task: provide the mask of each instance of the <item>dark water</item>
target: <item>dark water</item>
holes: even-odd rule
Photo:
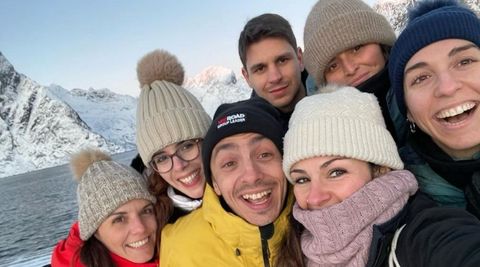
[[[76,220],[78,208],[76,202],[76,183],[72,177],[69,166],[64,165],[10,177],[0,178],[0,266],[42,266],[50,262],[50,255],[53,248],[59,240],[65,238],[72,223]],[[137,152],[132,151],[113,156],[115,160],[128,164]]]

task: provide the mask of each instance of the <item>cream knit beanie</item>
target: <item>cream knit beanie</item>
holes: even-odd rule
[[[403,164],[397,151],[396,145],[390,133],[386,128],[380,107],[375,96],[369,93],[363,93],[352,87],[338,87],[331,85],[321,89],[322,93],[306,97],[297,103],[289,122],[289,129],[284,138],[284,149],[283,170],[291,183],[290,168],[298,161],[318,156],[341,156],[365,161],[395,169],[403,169]]]
[[[305,66],[309,74],[312,75],[317,86],[325,85],[324,72],[328,62],[341,52],[361,44],[376,43],[392,46],[396,38],[393,30],[386,18],[376,12],[369,6],[361,0],[320,0],[314,5],[307,18],[304,30],[304,47],[305,45],[304,58]]]
[[[149,193],[146,180],[136,171],[129,167],[113,161],[108,155],[98,150],[87,149],[73,155],[70,162],[74,178],[78,182],[77,191],[77,199],[79,208],[78,215],[80,238],[84,241],[88,240],[97,230],[102,223],[111,213],[124,204],[131,200],[138,199],[143,199],[155,203],[157,199]]]
[[[155,50],[142,58],[139,62],[137,68],[137,73],[140,84],[142,88],[137,109],[137,148],[144,164],[148,166],[153,154],[171,144],[191,139],[203,138],[211,123],[211,119],[197,99],[189,92],[181,86],[184,78],[184,73],[183,68],[176,58],[176,57],[163,50]]]

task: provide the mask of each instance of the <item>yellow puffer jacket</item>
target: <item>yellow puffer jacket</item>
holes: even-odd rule
[[[259,227],[251,224],[239,217],[223,209],[217,196],[208,184],[204,195],[203,206],[178,220],[174,224],[166,225],[162,231],[160,260],[162,267],[175,266],[227,266],[231,267],[242,266],[272,266],[278,252],[281,241],[289,226],[288,217],[293,203],[293,195],[289,193],[286,207],[274,223],[274,234],[268,241],[269,263],[264,263],[262,251],[262,245]]]

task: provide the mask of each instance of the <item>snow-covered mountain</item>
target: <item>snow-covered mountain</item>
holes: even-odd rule
[[[113,153],[135,149],[135,123],[137,99],[130,96],[117,94],[107,89],[79,89],[67,90],[58,85],[42,86],[24,75],[17,72],[0,52],[0,177],[9,176],[15,174],[66,163],[71,154],[86,146],[99,147]],[[196,96],[211,116],[220,104],[248,98],[251,91],[243,78],[237,79],[234,72],[228,69],[220,67],[211,67],[184,82],[184,86]]]
[[[385,16],[392,26],[397,34],[398,35],[405,26],[407,21],[407,10],[414,5],[417,0],[380,0],[375,4],[373,5],[373,9]],[[473,10],[476,14],[480,16],[480,0],[459,0],[467,6]]]
[[[215,111],[220,104],[225,103],[229,103],[249,98],[251,93],[251,90],[243,77],[237,78],[235,74],[232,70],[218,66],[211,66],[192,78],[187,78],[183,85],[198,98],[209,115],[213,117]]]
[[[49,94],[62,100],[75,110],[83,121],[95,132],[106,138],[106,139],[128,151],[136,148],[135,141],[135,116],[137,99],[131,96],[117,94],[107,89],[77,89],[67,90],[58,85],[49,85],[48,90]]]
[[[0,177],[26,171],[58,165],[64,163],[70,154],[86,146],[96,146],[114,153],[121,152],[125,150],[98,134],[93,132],[90,128],[71,107],[50,93],[48,88],[40,85],[24,75],[17,73],[14,68],[0,52]]]

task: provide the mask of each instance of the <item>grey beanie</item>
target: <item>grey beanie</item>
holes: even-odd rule
[[[331,85],[321,89],[322,93],[306,97],[297,103],[289,122],[289,129],[284,138],[284,149],[283,170],[291,183],[290,169],[298,161],[318,156],[341,156],[365,161],[395,169],[403,169],[403,164],[397,150],[395,142],[386,127],[378,101],[373,94],[361,92],[357,89],[352,87],[339,87]]]
[[[84,241],[88,240],[97,230],[104,220],[114,211],[119,207],[131,200],[138,199],[144,199],[156,204],[156,198],[148,192],[146,180],[138,172],[131,168],[116,162],[112,161],[110,157],[99,150],[88,149],[80,152],[72,156],[70,163],[74,177],[78,183],[77,192],[77,198],[79,210],[78,215],[80,238]]]
[[[384,16],[376,12],[369,6],[361,0],[319,0],[313,7],[307,18],[304,30],[304,44],[305,48],[304,57],[305,66],[309,74],[312,75],[317,86],[323,86],[325,83],[324,74],[327,64],[338,54],[346,50],[362,44],[375,43],[392,46],[396,38],[395,34],[391,26]]]
[[[137,148],[144,164],[148,166],[153,154],[171,144],[190,139],[203,138],[210,126],[211,120],[199,101],[189,92],[181,86],[184,78],[184,73],[183,68],[176,58],[176,57],[163,50],[155,50],[142,58],[139,62],[137,68],[137,75],[142,89],[139,98],[137,109]]]

